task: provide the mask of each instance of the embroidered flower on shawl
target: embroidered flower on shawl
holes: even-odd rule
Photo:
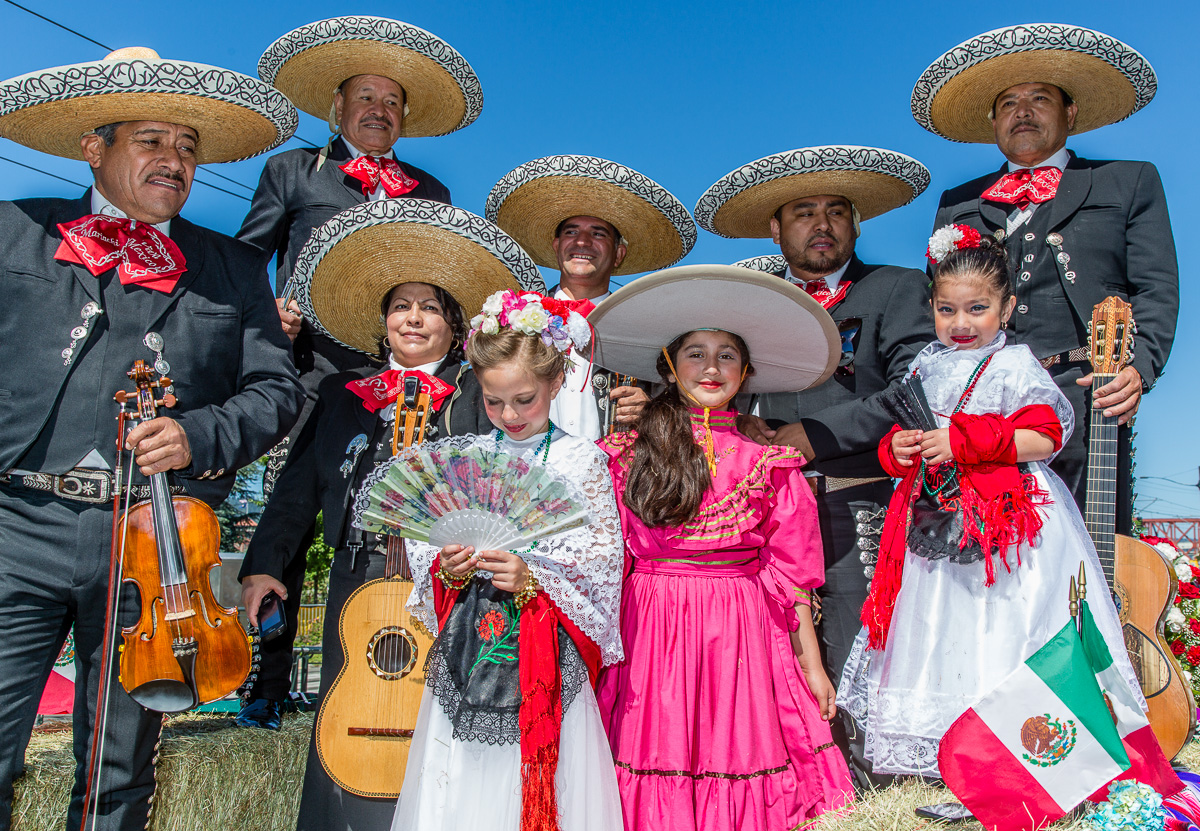
[[[477,629],[480,638],[489,642],[502,635],[506,627],[506,622],[503,615],[497,610],[493,609],[485,614],[479,621]]]
[[[471,329],[468,338],[481,331],[487,334],[495,334],[504,326],[523,334],[539,336],[543,342],[564,353],[573,346],[580,351],[591,342],[591,330],[584,317],[560,301],[531,292],[520,293],[504,290],[490,295],[483,305],[481,313],[471,319]]]
[[[969,226],[961,224],[946,225],[939,229],[930,237],[926,253],[928,258],[936,264],[940,262],[952,251],[979,247],[981,236],[977,230]]]

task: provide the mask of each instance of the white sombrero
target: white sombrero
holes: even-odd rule
[[[979,35],[951,49],[931,64],[918,79],[911,96],[912,115],[926,130],[955,141],[993,144],[995,137],[989,116],[998,94],[1021,83],[1048,83],[1065,90],[1079,106],[1073,133],[1082,133],[1127,118],[1150,102],[1158,89],[1156,76],[1148,61],[1133,48],[1107,35],[1078,26],[1041,23],[1010,26]]]
[[[366,73],[392,79],[404,88],[406,107],[401,136],[416,137],[443,135],[470,125],[479,115],[484,101],[478,77],[466,60],[444,40],[416,26],[390,19],[365,16],[347,16],[314,22],[288,32],[269,46],[259,61],[259,77],[281,90],[301,110],[323,120],[329,118],[336,90],[346,79]]]
[[[339,213],[315,231],[300,253],[290,283],[302,312],[318,329],[349,348],[374,355],[384,331],[378,305],[385,292],[403,282],[421,282],[443,287],[461,306],[467,320],[478,313],[488,295],[503,289],[545,292],[537,266],[513,239],[486,219],[447,204],[421,199],[389,199],[364,203]]]
[[[663,347],[681,334],[699,329],[717,329],[737,334],[746,341],[755,373],[746,380],[743,392],[796,392],[820,384],[833,374],[840,356],[840,341],[837,328],[829,314],[803,290],[777,277],[729,265],[692,265],[668,269],[635,280],[604,299],[588,317],[597,334],[595,363],[610,370],[644,379],[657,379],[656,363]]]
[[[519,241],[539,266],[558,268],[552,242],[558,225],[573,216],[593,216],[613,224],[627,245],[627,256],[613,274],[632,274],[663,268],[681,260],[692,248],[696,239],[696,227],[686,207],[662,186],[634,170],[614,162],[589,156],[561,155],[536,159],[511,170],[492,188],[485,205],[485,214]]]
[[[924,165],[907,155],[880,148],[840,145],[803,148],[768,156],[742,166],[721,178],[702,195],[694,210],[697,223],[710,232],[730,238],[771,238],[770,219],[781,206],[802,197],[825,194],[842,196],[850,200],[864,221],[906,204],[921,194],[930,182],[930,174]]]
[[[83,159],[79,138],[101,126],[126,121],[155,121],[189,126],[197,131],[196,161],[201,164],[241,160],[277,147],[294,135],[298,120],[296,110],[283,94],[257,79],[218,67],[160,58],[152,49],[135,47],[114,51],[103,60],[46,69],[0,82],[0,135],[34,149],[66,158]]]

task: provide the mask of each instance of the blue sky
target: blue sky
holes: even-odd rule
[[[1198,137],[1195,38],[1200,15],[1194,3],[1043,2],[963,3],[653,2],[423,2],[339,5],[298,0],[287,2],[126,3],[113,7],[70,1],[22,0],[22,4],[109,46],[147,45],[167,57],[210,63],[255,75],[259,55],[276,37],[299,25],[338,14],[373,14],[403,19],[443,37],[464,55],[480,76],[486,103],[476,123],[446,138],[400,140],[399,156],[434,173],[450,187],[455,204],[480,214],[490,186],[512,167],[539,156],[568,152],[600,156],[634,167],[667,187],[690,208],[710,184],[736,166],[765,155],[807,145],[843,143],[881,146],[908,154],[928,165],[934,178],[928,191],[909,206],[866,223],[857,251],[864,260],[920,267],[940,191],[998,167],[1002,158],[992,146],[952,144],[921,129],[908,112],[911,88],[926,65],[952,46],[986,30],[1022,22],[1058,22],[1089,26],[1122,40],[1145,54],[1158,73],[1159,93],[1150,105],[1128,121],[1076,137],[1067,144],[1083,157],[1145,159],[1157,164],[1166,187],[1181,264],[1181,324],[1166,375],[1145,402],[1137,423],[1138,469],[1138,479],[1139,505],[1145,516],[1199,516],[1197,406],[1192,360],[1200,348],[1200,329],[1190,321],[1200,299],[1194,277],[1200,262],[1191,230],[1200,224],[1200,207],[1183,198],[1198,187],[1191,151]],[[6,33],[0,76],[9,77],[46,67],[101,58],[105,50],[1,1],[0,25]],[[184,212],[192,220],[228,233],[236,232],[249,202],[197,184]],[[75,186],[0,160],[0,198],[78,194]],[[727,240],[702,232],[686,263],[727,262],[773,250],[770,241]],[[90,180],[84,164],[45,156],[0,138],[0,155],[84,184]],[[263,165],[261,158],[213,169],[252,188]],[[317,144],[329,136],[325,124],[302,114],[299,135]],[[251,191],[202,173],[199,177],[248,198]]]

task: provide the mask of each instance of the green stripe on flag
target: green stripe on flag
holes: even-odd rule
[[[1074,622],[1070,620],[1056,636],[1026,661],[1026,665],[1038,675],[1112,758],[1125,769],[1129,766],[1129,759],[1100,690],[1094,672],[1085,655]]]
[[[1107,645],[1092,616],[1088,603],[1084,601],[1081,605],[1081,616],[1082,620],[1081,635],[1083,649],[1094,671],[1098,675],[1114,663]]]

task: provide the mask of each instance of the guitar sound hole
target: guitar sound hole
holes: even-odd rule
[[[412,672],[416,665],[418,653],[418,647],[412,635],[401,627],[387,627],[377,632],[368,646],[368,661],[374,673],[385,680],[396,680]]]

